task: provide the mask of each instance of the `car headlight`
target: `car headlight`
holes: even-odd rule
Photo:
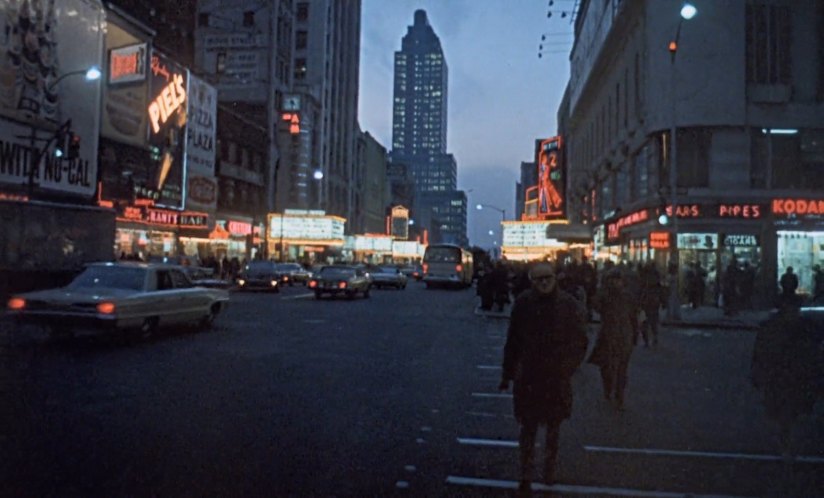
[[[270,282],[271,287],[276,287],[278,283],[278,281],[273,279]]]
[[[244,286],[246,282],[244,279],[238,279],[238,283],[240,286]]]

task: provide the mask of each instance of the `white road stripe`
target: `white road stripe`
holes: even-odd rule
[[[475,392],[471,394],[473,397],[484,398],[500,398],[511,399],[514,395],[507,393],[479,393]]]
[[[457,440],[459,444],[474,446],[490,446],[497,447],[518,448],[518,441],[500,440],[483,439],[473,438],[462,438],[458,437]]]
[[[614,447],[584,446],[585,450],[595,452],[656,455],[673,456],[735,459],[769,461],[782,461],[783,457],[776,455],[754,454],[719,452],[685,451],[681,450],[649,449],[619,448]],[[806,456],[797,456],[795,461],[807,463],[824,463],[824,457]]]
[[[281,300],[292,300],[313,298],[315,293],[309,293],[307,294],[301,294],[293,296],[289,296],[281,297]]]
[[[706,495],[702,494],[655,491],[621,488],[557,484],[549,485],[533,482],[531,486],[533,491],[552,492],[568,494],[620,496],[651,498],[745,498],[729,495]],[[470,486],[503,489],[517,489],[519,484],[517,481],[488,479],[456,476],[448,476],[446,480],[447,484],[462,486]]]
[[[490,365],[478,365],[477,367],[478,369],[487,370],[501,370],[502,367],[498,366]]]
[[[503,418],[514,419],[514,416],[506,414],[502,415],[488,412],[483,412],[467,411],[466,414],[472,416],[484,418]]]

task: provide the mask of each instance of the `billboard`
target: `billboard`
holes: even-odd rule
[[[562,153],[562,143],[560,135],[548,139],[537,141],[536,154],[536,160],[538,177],[537,192],[537,217],[543,219],[561,219],[566,217],[565,186],[565,174]]]
[[[326,240],[344,240],[344,229],[345,219],[334,216],[300,215],[288,214],[281,215],[269,215],[269,241],[283,238],[288,240],[292,239],[315,240],[319,241]]]
[[[185,205],[187,209],[197,209],[215,212],[217,199],[217,182],[215,177],[217,106],[217,92],[215,88],[201,79],[190,74],[188,84],[188,112],[186,160],[186,200]]]
[[[188,70],[164,55],[155,51],[151,57],[149,80],[149,97],[146,110],[148,135],[147,140],[150,150],[150,159],[147,170],[135,183],[135,197],[153,200],[157,205],[179,209],[183,207],[185,176],[185,166],[184,162],[186,145],[187,105],[188,96],[187,91]]]
[[[117,25],[115,21],[110,21],[107,27],[106,40],[106,65],[104,72],[106,79],[104,83],[101,135],[117,142],[140,147],[146,147],[146,112],[148,93],[148,70],[150,62],[148,44]]]
[[[104,13],[99,1],[83,0],[45,0],[36,2],[0,0],[0,15],[5,25],[4,36],[0,36],[0,187],[7,185],[19,190],[24,188],[92,198],[96,190],[98,137],[100,129],[100,81],[86,81],[84,74],[88,68],[101,66],[103,49]],[[76,135],[76,157],[57,157],[55,150],[61,128]]]

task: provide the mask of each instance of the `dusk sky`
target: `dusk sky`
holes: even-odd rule
[[[371,133],[387,150],[391,150],[393,61],[416,9],[424,9],[435,32],[439,36],[449,70],[448,121],[448,152],[455,154],[458,170],[458,188],[467,192],[469,204],[467,228],[470,243],[487,248],[500,241],[500,212],[489,209],[477,212],[475,205],[480,203],[490,204],[506,210],[507,219],[513,219],[515,191],[521,161],[532,161],[535,138],[553,136],[557,132],[556,113],[569,73],[568,55],[572,38],[571,16],[561,19],[561,10],[572,10],[573,0],[555,0],[552,18],[547,18],[547,0],[393,0],[363,0],[360,72],[359,117],[362,129]],[[543,42],[545,54],[538,59],[538,47]],[[490,229],[495,231],[494,237],[487,234]],[[543,34],[547,34],[545,43],[540,40]]]

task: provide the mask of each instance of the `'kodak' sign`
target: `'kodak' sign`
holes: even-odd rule
[[[771,210],[774,215],[815,215],[824,214],[824,200],[800,199],[773,199],[771,206]]]

